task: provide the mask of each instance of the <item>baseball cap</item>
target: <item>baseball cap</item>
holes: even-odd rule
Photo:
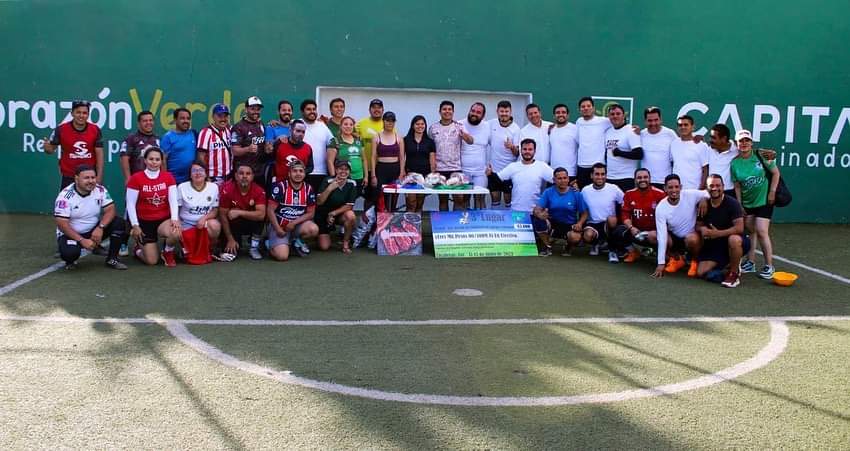
[[[381,99],[376,98],[371,100],[369,106],[371,107],[376,105],[381,106],[383,107],[383,103]]]
[[[221,103],[216,103],[212,108],[212,112],[214,115],[221,114],[225,114],[229,115],[230,113],[229,108],[225,105]]]
[[[384,113],[382,119],[386,121],[390,121],[395,122],[396,120],[396,116],[394,112],[389,111]]]
[[[337,159],[334,164],[334,168],[347,167],[350,171],[351,167],[351,166],[348,160],[343,160]]]
[[[245,103],[246,107],[255,106],[263,107],[263,104],[260,98],[256,96],[252,96],[247,99]]]
[[[91,104],[88,100],[77,99],[72,101],[72,105],[71,109],[74,110],[79,107],[89,107],[89,109]]]
[[[743,129],[745,130],[740,130],[736,132],[735,138],[736,142],[742,139],[748,139],[752,141],[752,136],[750,131]]]

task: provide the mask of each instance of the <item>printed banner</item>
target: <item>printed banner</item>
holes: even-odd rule
[[[537,256],[537,251],[534,234],[529,213],[500,210],[477,210],[462,212],[435,212],[431,214],[432,231],[436,258]]]

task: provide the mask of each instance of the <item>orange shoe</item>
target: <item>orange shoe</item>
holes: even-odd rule
[[[631,249],[625,257],[623,261],[626,263],[633,263],[639,259],[640,257],[640,251],[636,249]]]
[[[698,272],[697,271],[698,264],[696,260],[697,259],[692,259],[687,275],[689,276],[687,277],[696,277]]]
[[[683,256],[677,257],[671,257],[665,267],[665,273],[674,273],[678,271],[685,266],[685,262]]]

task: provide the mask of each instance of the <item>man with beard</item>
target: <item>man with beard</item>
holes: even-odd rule
[[[61,153],[59,161],[60,179],[60,190],[75,181],[76,166],[86,164],[95,167],[97,183],[102,185],[104,164],[103,141],[100,127],[88,121],[90,109],[90,102],[76,99],[72,103],[71,112],[72,120],[61,124],[55,128],[48,138],[44,139],[44,152],[51,155],[61,146]]]
[[[220,193],[219,217],[225,242],[223,253],[215,258],[221,261],[232,261],[236,258],[239,249],[242,245],[242,237],[246,235],[250,236],[249,256],[254,260],[262,260],[262,255],[259,250],[259,246],[266,216],[266,198],[264,190],[253,181],[254,177],[252,166],[246,162],[240,162],[235,165],[234,179],[229,180],[222,185]]]
[[[304,142],[304,138],[306,131],[306,124],[301,119],[297,119],[291,122],[289,138],[285,141],[278,141],[275,151],[275,183],[287,180],[291,164],[297,161],[304,165],[308,173],[312,170],[313,166],[312,157],[313,153],[310,145]]]
[[[573,247],[581,242],[582,231],[588,217],[588,213],[581,193],[570,185],[570,180],[567,170],[561,166],[554,170],[554,179],[555,185],[546,189],[540,197],[532,213],[532,222],[535,233],[545,247],[538,254],[544,257],[552,255],[552,239],[565,239],[563,256],[569,256]]]
[[[583,231],[583,240],[591,245],[589,255],[597,256],[602,243],[609,240],[609,263],[619,263],[618,251],[622,250],[620,243],[613,239],[609,239],[609,233],[614,231],[617,224],[616,210],[618,205],[622,205],[624,195],[620,188],[607,182],[607,169],[604,163],[595,163],[592,168],[592,183],[584,187],[581,191],[584,202],[589,212],[589,220]]]
[[[454,172],[462,171],[461,156],[462,143],[472,144],[474,138],[464,130],[463,125],[454,120],[454,103],[448,100],[444,100],[439,105],[440,120],[429,127],[428,134],[435,142],[436,152],[436,170],[447,179]],[[439,196],[439,211],[448,211],[448,201],[447,196]],[[464,205],[463,196],[452,196],[453,201],[460,206]]]
[[[145,169],[145,165],[141,150],[149,146],[160,147],[160,138],[154,134],[154,116],[152,112],[148,111],[142,111],[137,116],[137,131],[128,135],[122,143],[120,150],[120,163],[125,182],[126,183],[132,174],[141,171]]]
[[[688,273],[689,276],[696,276],[697,270],[697,257],[702,246],[702,239],[695,229],[699,202],[709,197],[707,192],[693,189],[682,189],[680,177],[676,174],[671,174],[665,177],[665,191],[668,196],[657,205],[655,216],[658,245],[656,270],[650,275],[655,278],[663,277],[664,273],[675,273],[685,266],[685,260],[681,253],[687,250],[693,259]],[[669,253],[673,254],[668,262],[666,257]]]
[[[265,127],[261,120],[261,113],[264,105],[258,96],[252,96],[245,100],[245,116],[231,128],[231,141],[234,167],[238,164],[246,164],[251,166],[254,174],[254,182],[261,186],[266,186],[269,177],[266,173],[266,165],[268,158],[265,152]]]
[[[634,171],[634,179],[636,188],[625,192],[620,213],[620,220],[621,224],[614,229],[612,236],[628,249],[628,253],[624,259],[625,263],[632,263],[638,260],[641,253],[630,244],[634,243],[651,246],[658,245],[655,218],[655,211],[659,202],[666,197],[666,193],[651,184],[651,172],[647,169],[641,168]]]
[[[490,144],[490,126],[483,121],[486,114],[486,108],[483,103],[477,102],[471,105],[467,118],[460,121],[461,125],[472,138],[472,142],[463,142],[461,148],[461,163],[462,171],[469,179],[474,186],[487,188],[487,176],[485,175],[487,163],[487,149]],[[485,195],[475,195],[475,207],[483,210],[486,206]],[[461,209],[466,209],[470,195],[464,195],[463,200],[463,205]]]
[[[593,165],[605,162],[605,132],[612,126],[610,121],[607,117],[596,116],[594,102],[591,97],[583,97],[578,104],[581,117],[575,122],[578,129],[577,170],[577,181],[580,188],[589,185],[592,181]]]
[[[682,189],[704,189],[708,173],[709,154],[710,150],[704,142],[695,140],[693,135],[694,121],[691,116],[685,115],[677,118],[677,126],[679,138],[672,141],[670,150],[673,163],[672,171],[680,177]]]
[[[223,183],[226,177],[230,176],[232,160],[231,155],[231,143],[230,114],[229,109],[225,104],[217,103],[212,107],[212,116],[213,122],[204,127],[199,133],[197,150],[199,159],[207,165],[207,175],[210,181],[219,185]]]
[[[526,114],[528,122],[521,130],[520,135],[522,139],[532,139],[537,145],[535,155],[535,159],[548,164],[550,160],[550,154],[549,131],[552,123],[542,119],[540,108],[537,104],[532,103],[526,106]]]
[[[269,237],[269,248],[270,254],[275,260],[286,261],[289,257],[290,245],[296,240],[301,240],[317,236],[319,232],[319,228],[313,220],[316,207],[316,197],[310,185],[305,183],[306,169],[302,162],[294,161],[290,166],[287,180],[276,182],[268,202],[267,215],[270,226]],[[295,245],[296,251],[302,257],[307,255],[300,246]]]
[[[488,185],[491,195],[491,206],[500,207],[502,195],[504,198],[505,207],[511,209],[511,191],[512,187],[510,181],[503,181],[493,174],[499,172],[509,164],[516,161],[519,154],[520,130],[513,120],[512,115],[512,104],[506,100],[502,100],[497,105],[497,118],[488,121],[490,130],[490,144],[488,150],[488,160],[491,173],[488,177]]]
[[[651,184],[657,188],[663,191],[665,177],[672,173],[672,158],[670,152],[670,145],[673,140],[678,139],[676,133],[671,129],[662,125],[661,109],[657,107],[651,106],[644,110],[645,129],[641,130],[640,136],[644,155],[641,163],[651,174]]]
[[[578,131],[576,125],[569,122],[569,108],[564,104],[557,104],[553,109],[554,121],[554,127],[551,127],[549,133],[551,167],[564,167],[573,180],[576,176],[577,166]]]
[[[124,239],[126,225],[122,219],[116,215],[114,203],[107,190],[97,183],[97,174],[92,166],[85,164],[76,167],[74,182],[63,189],[55,200],[54,216],[57,227],[56,234],[60,257],[66,264],[65,269],[74,269],[83,249],[94,251],[101,243],[105,235],[110,238],[110,245],[105,264],[112,269],[126,270],[127,266],[118,259],[119,248]]]
[[[510,164],[497,173],[493,173],[491,169],[487,170],[488,175],[495,174],[501,181],[512,181],[512,211],[526,212],[531,213],[538,202],[542,187],[544,183],[552,183],[554,170],[544,162],[535,160],[535,141],[527,137],[520,142],[520,149],[521,159]]]
[[[703,244],[698,260],[697,275],[711,281],[720,281],[725,288],[736,288],[740,283],[739,265],[744,254],[749,251],[750,245],[749,239],[744,232],[744,216],[742,207],[734,197],[724,194],[724,182],[721,176],[717,174],[711,174],[708,178],[707,183],[710,199],[706,213],[699,218],[696,229],[703,239]],[[723,271],[727,264],[730,268],[724,279]]]
[[[634,172],[643,156],[640,138],[625,121],[625,110],[620,104],[613,104],[608,111],[608,117],[612,125],[605,133],[605,139],[608,176],[608,181],[617,186],[624,192],[635,188]]]
[[[301,115],[306,125],[306,130],[304,140],[312,149],[313,170],[309,172],[306,181],[313,189],[314,194],[318,190],[321,184],[328,175],[334,176],[334,162],[337,154],[338,144],[334,136],[325,124],[318,120],[317,104],[313,99],[307,99],[302,102],[300,106]]]
[[[278,104],[278,119],[271,120],[265,128],[266,132],[265,137],[265,149],[267,153],[272,153],[278,143],[284,141],[290,134],[290,123],[292,119],[293,107],[291,103],[287,100],[281,100]]]
[[[173,116],[175,125],[175,129],[168,132],[164,135],[161,141],[161,148],[165,155],[161,169],[170,172],[178,185],[183,182],[189,180],[189,170],[192,162],[195,161],[197,153],[197,132],[191,128],[191,112],[185,108],[179,108],[174,111]]]

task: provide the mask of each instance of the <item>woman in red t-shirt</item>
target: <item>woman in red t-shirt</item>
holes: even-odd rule
[[[126,193],[126,208],[132,226],[131,233],[136,243],[135,255],[146,264],[155,265],[159,259],[158,241],[160,237],[164,237],[166,241],[161,257],[167,266],[171,267],[175,266],[174,248],[182,233],[178,212],[178,194],[175,180],[171,174],[160,169],[163,162],[163,153],[158,147],[149,147],[144,150],[145,170],[133,174],[128,181]]]

